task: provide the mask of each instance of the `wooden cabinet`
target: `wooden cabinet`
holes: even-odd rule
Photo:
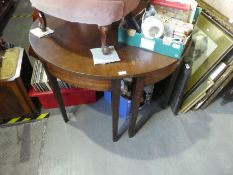
[[[14,117],[16,117],[22,115],[32,115],[37,112],[35,106],[32,101],[30,97],[28,95],[28,91],[30,86],[30,82],[32,73],[32,67],[26,54],[22,48],[20,48],[19,47],[20,51],[19,57],[17,63],[16,71],[14,76],[8,79],[0,79],[0,123],[2,123]]]
[[[13,0],[0,0],[0,20],[2,20],[4,16],[13,4]]]

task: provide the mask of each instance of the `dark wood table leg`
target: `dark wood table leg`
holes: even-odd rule
[[[56,98],[58,103],[59,108],[62,114],[63,118],[65,122],[68,122],[69,120],[67,116],[66,110],[64,105],[60,90],[57,80],[57,78],[55,77],[49,72],[47,67],[46,64],[43,63],[43,66],[45,70],[47,75],[50,82],[51,87]]]
[[[173,93],[174,87],[180,73],[182,67],[186,60],[186,56],[188,53],[191,47],[192,43],[192,39],[190,38],[182,56],[179,62],[177,62],[177,67],[173,74],[171,75],[168,86],[166,87],[165,98],[164,102],[163,103],[163,108],[165,108],[169,105],[172,93]]]
[[[163,103],[163,107],[164,109],[168,107],[171,97],[172,93],[173,93],[174,87],[180,71],[181,66],[178,66],[178,67],[175,71],[171,76],[168,84],[165,88],[166,88],[164,101]]]
[[[113,142],[115,142],[119,140],[119,139],[128,128],[128,120],[125,120],[125,121],[119,129],[118,130],[119,116],[119,109],[120,103],[121,87],[120,89],[121,84],[121,80],[112,80],[112,99],[112,128]]]
[[[132,100],[131,114],[129,124],[129,128],[128,133],[129,137],[133,137],[136,133],[138,131],[138,127],[140,123],[137,123],[138,114],[138,110],[140,105],[142,95],[144,86],[144,78],[140,77],[136,78],[135,78],[134,82],[134,86]]]

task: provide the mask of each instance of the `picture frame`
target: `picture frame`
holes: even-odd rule
[[[192,68],[192,72],[187,84],[185,91],[185,98],[198,87],[198,85],[206,79],[206,75],[211,72],[211,71],[224,57],[233,47],[233,41],[232,37],[227,34],[212,21],[206,14],[202,12],[200,16],[193,32],[192,38],[193,40],[193,44],[188,54],[187,59],[191,61]]]
[[[198,4],[202,9],[203,12],[207,15],[221,28],[225,31],[228,32],[233,38],[233,12],[232,14],[233,9],[232,2],[231,2],[228,0],[220,0],[222,1],[216,0],[198,0]]]

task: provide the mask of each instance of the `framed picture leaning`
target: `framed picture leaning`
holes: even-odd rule
[[[192,70],[191,75],[187,84],[187,86],[185,90],[185,97],[189,94],[196,88],[199,83],[204,81],[206,75],[221,61],[224,56],[233,46],[233,40],[230,36],[225,33],[215,24],[206,16],[202,13],[199,17],[197,24],[193,32],[192,38],[193,42],[192,46],[188,54],[187,59],[191,61],[192,66]]]

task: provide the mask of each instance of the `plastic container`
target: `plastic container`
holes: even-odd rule
[[[71,88],[69,89],[61,89],[61,93],[63,100],[65,106],[70,106],[74,105],[87,104],[96,102],[96,92],[91,90],[84,89],[78,88]],[[29,96],[32,97],[37,97],[39,100],[43,108],[46,109],[57,108],[58,106],[57,101],[52,91],[41,92],[37,92],[31,87],[29,92]]]
[[[120,107],[119,112],[120,118],[126,119],[129,118],[130,113],[131,109],[131,100],[129,100],[121,96],[120,99]],[[107,91],[105,92],[104,93],[104,98],[107,102],[111,104],[111,92]]]

